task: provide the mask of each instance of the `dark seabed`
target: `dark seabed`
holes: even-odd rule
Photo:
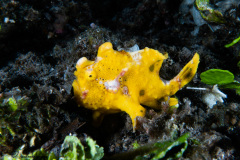
[[[85,147],[87,157],[88,136],[92,138],[98,145],[104,149],[104,159],[134,159],[137,155],[142,156],[146,150],[151,150],[151,144],[168,141],[175,142],[180,137],[188,133],[189,137],[182,143],[173,146],[163,158],[167,159],[183,148],[184,153],[180,155],[178,159],[240,159],[240,46],[238,39],[240,32],[240,0],[213,0],[208,3],[204,0],[120,0],[80,0],[41,0],[0,0],[0,7],[0,148],[0,158],[7,155],[18,156],[26,156],[41,148],[47,152],[44,156],[51,152],[58,158],[62,156],[64,138],[69,135],[75,135]],[[170,80],[188,63],[196,52],[200,55],[200,61],[197,72],[192,81],[175,94],[179,102],[179,107],[174,109],[165,104],[157,110],[144,106],[147,110],[145,117],[138,117],[138,128],[133,133],[131,117],[124,112],[106,115],[100,127],[94,127],[92,123],[92,111],[78,105],[74,98],[72,84],[75,78],[74,73],[77,61],[82,57],[86,57],[91,60],[95,60],[99,46],[105,42],[111,42],[115,50],[132,48],[136,43],[141,50],[147,47],[157,50],[162,53],[168,53],[168,58],[164,61],[159,74],[163,79]],[[217,89],[213,89],[214,85],[201,82],[200,74],[210,69],[228,70],[232,78],[231,83],[234,87],[219,85]],[[150,151],[143,159],[151,159],[155,154]],[[140,151],[132,150],[137,146],[143,146]],[[224,45],[232,43],[235,39],[235,44],[229,47]],[[184,144],[188,144],[186,149]]]

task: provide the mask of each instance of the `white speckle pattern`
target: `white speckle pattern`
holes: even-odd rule
[[[142,64],[140,62],[142,58],[141,53],[137,51],[135,52],[129,52],[129,53],[134,61],[139,65]]]
[[[118,80],[117,79],[113,79],[115,80],[105,82],[104,85],[106,89],[115,93],[117,92],[120,86],[120,84]]]
[[[119,78],[123,76],[128,70],[128,68],[124,68],[120,73],[114,80],[110,81],[104,82],[104,85],[106,89],[115,93],[117,92],[120,87],[120,85]]]

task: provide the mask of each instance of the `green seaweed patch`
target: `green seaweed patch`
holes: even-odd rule
[[[97,160],[101,159],[104,155],[104,151],[103,147],[99,147],[96,143],[96,141],[95,141],[89,137],[87,137],[86,142],[87,145],[85,147],[85,151],[86,159],[91,160]]]
[[[61,148],[60,154],[61,158],[67,159],[68,158],[75,160],[79,159],[80,160],[84,160],[85,156],[84,150],[84,146],[83,146],[78,138],[74,136],[66,136]]]
[[[240,35],[239,37],[235,39],[230,43],[225,45],[225,46],[223,47],[228,48],[234,45],[240,41]],[[240,64],[240,62],[238,62],[238,67]]]
[[[32,160],[39,159],[58,160],[56,159],[67,160],[101,160],[104,155],[103,147],[99,147],[94,140],[88,137],[86,139],[86,145],[84,146],[76,136],[66,136],[60,150],[60,157],[58,157],[52,152],[47,152],[42,148],[38,150],[35,150],[34,152],[27,155],[18,154],[17,156],[14,156],[14,158],[19,159]],[[13,156],[9,155],[4,155],[4,160],[7,159],[13,159]]]
[[[14,97],[12,97],[8,99],[9,110],[14,111],[16,111],[18,108],[17,102]]]
[[[235,89],[237,94],[240,95],[240,82],[239,82],[235,80],[234,81],[228,84],[221,85],[220,87],[222,88],[231,89]]]
[[[206,71],[202,73],[201,73],[200,77],[202,82],[206,84],[212,85],[216,85],[217,84],[220,88],[227,89],[234,89],[239,96],[240,94],[240,82],[235,80],[234,79],[234,74],[227,70],[215,69],[211,69]]]
[[[140,147],[140,144],[136,141],[135,140],[133,144],[132,144],[134,149],[136,149]]]
[[[33,159],[37,159],[35,158],[42,159],[48,159],[53,160],[55,158],[56,159],[55,155],[54,154],[54,153],[51,152],[48,157],[48,153],[42,148],[39,150],[37,150],[30,156],[27,157],[33,157]],[[53,158],[52,153],[54,156]]]
[[[172,155],[169,155],[170,157],[174,159],[179,158],[183,155],[184,152],[187,148],[188,144],[187,140],[189,136],[189,134],[187,133],[183,135],[176,140],[174,141],[158,142],[153,145],[153,147],[154,149],[142,156],[138,156],[134,159],[136,160],[140,160],[147,159],[147,157],[154,155],[151,159],[152,160],[156,160],[164,158],[168,158],[169,157],[165,157],[168,152],[174,149],[178,148],[176,152],[174,153],[173,151]]]
[[[86,160],[84,159],[93,160],[98,160],[102,158],[104,154],[103,149],[103,148],[98,146],[95,141],[88,137],[86,140],[86,145],[85,147],[83,146],[78,138],[74,136],[67,136],[65,139],[61,149],[60,154],[61,158],[67,159],[78,160]]]
[[[202,82],[206,84],[211,85],[220,84],[218,85],[227,84],[233,82],[234,78],[234,76],[231,72],[227,70],[215,69],[211,69],[206,71],[202,73],[201,73],[200,77]]]
[[[18,136],[18,132],[20,132],[21,128],[19,124],[19,120],[21,115],[21,110],[29,104],[29,98],[25,96],[16,98],[14,97],[5,98],[3,95],[0,100],[0,141],[0,145],[7,146],[8,146],[9,141],[14,141],[17,136]]]
[[[131,151],[114,155],[111,157],[107,158],[108,160],[123,159],[128,160],[132,159],[137,160],[150,160],[169,159],[176,159],[181,157],[186,149],[187,149],[188,144],[187,139],[188,139],[190,135],[187,133],[177,139],[163,142],[159,142],[147,144],[142,146],[139,146],[135,149]]]
[[[212,8],[209,3],[209,0],[196,0],[195,3],[196,7],[199,11],[203,19],[204,19],[209,22],[220,23],[224,23],[226,22],[221,12],[218,11]]]
[[[30,100],[29,99],[28,97],[24,96],[22,97],[18,97],[17,99],[14,97],[7,98],[0,101],[0,106],[3,110],[3,108],[7,108],[7,110],[11,112],[15,112],[17,110],[21,108],[23,108],[23,106],[27,106],[28,105]]]
[[[239,88],[240,90],[240,82],[239,82],[235,80],[232,82],[227,84],[221,85],[222,88],[235,89]]]

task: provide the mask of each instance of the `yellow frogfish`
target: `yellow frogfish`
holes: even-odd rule
[[[73,86],[74,96],[78,104],[94,111],[93,116],[94,123],[101,123],[104,115],[124,111],[129,115],[132,121],[134,131],[137,123],[136,116],[144,117],[146,109],[142,106],[140,104],[148,106],[156,109],[160,109],[162,102],[166,103],[170,106],[178,105],[178,99],[170,97],[185,85],[191,81],[197,70],[199,62],[199,55],[196,53],[190,62],[189,61],[176,77],[169,81],[162,80],[159,75],[159,71],[162,65],[163,61],[168,56],[162,54],[156,50],[148,48],[132,52],[120,51],[114,50],[112,45],[110,42],[106,42],[99,47],[97,56],[95,61],[88,60],[85,56],[79,59],[76,65],[76,70],[74,73],[76,77],[72,85]]]

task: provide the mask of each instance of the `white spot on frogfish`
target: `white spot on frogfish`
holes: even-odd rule
[[[78,66],[82,65],[86,60],[87,62],[87,58],[85,57],[80,58],[77,62],[77,66]]]
[[[120,84],[118,80],[119,79],[115,79],[111,81],[106,81],[104,84],[104,85],[106,89],[115,93],[117,92],[120,86]]]
[[[142,58],[141,53],[137,51],[135,52],[129,52],[129,53],[134,61],[139,65]]]

